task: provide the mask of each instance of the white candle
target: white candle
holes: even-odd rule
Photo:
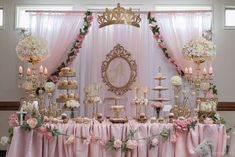
[[[48,71],[46,67],[44,70],[44,74],[47,75],[48,73]]]
[[[189,67],[189,74],[192,74],[193,73],[192,68],[193,67]]]
[[[19,74],[22,74],[23,73],[23,69],[22,66],[19,66]]]
[[[40,74],[43,74],[43,66],[41,65],[39,69]]]
[[[213,74],[213,69],[210,65],[209,72],[209,74]]]
[[[204,66],[203,73],[205,76],[207,73],[207,71],[205,67]]]
[[[189,72],[189,71],[187,67],[185,67],[185,74],[188,74]]]
[[[31,72],[30,68],[27,68],[26,74],[29,76],[30,74],[31,76]]]

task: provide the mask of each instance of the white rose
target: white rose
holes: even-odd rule
[[[54,92],[56,87],[54,83],[52,82],[47,82],[44,87],[46,92],[51,93],[53,93]]]
[[[9,142],[8,141],[9,138],[5,136],[3,136],[2,138],[1,136],[0,144],[4,146],[5,145]]]
[[[171,79],[171,84],[174,86],[181,86],[182,84],[182,78],[178,76],[173,76]]]

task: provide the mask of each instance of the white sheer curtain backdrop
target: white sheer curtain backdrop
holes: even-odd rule
[[[158,66],[162,66],[162,72],[168,79],[162,83],[164,86],[169,87],[169,91],[163,92],[164,97],[173,100],[173,94],[170,83],[169,78],[175,74],[175,68],[170,64],[168,62],[165,57],[162,53],[157,44],[150,29],[148,24],[146,15],[141,15],[142,20],[139,28],[127,25],[112,25],[104,27],[99,29],[97,21],[95,19],[90,29],[88,34],[85,39],[82,46],[81,52],[78,57],[75,61],[73,65],[77,70],[79,77],[80,86],[81,102],[84,100],[84,88],[88,85],[95,83],[98,83],[102,85],[102,88],[100,93],[102,97],[114,96],[114,94],[107,91],[107,86],[102,82],[101,73],[101,67],[102,63],[105,59],[106,54],[110,52],[117,43],[121,44],[127,51],[131,53],[132,58],[135,59],[138,67],[138,72],[137,81],[139,84],[146,85],[150,89],[157,85],[157,82],[153,79],[156,75],[158,70]],[[130,104],[130,102],[133,98],[133,91],[129,91],[123,96],[128,99],[125,101],[121,101],[120,104],[125,105],[127,110],[128,116],[133,115],[133,108]],[[99,111],[107,116],[111,115],[110,108],[110,102],[105,102],[104,104],[99,106]],[[153,99],[157,97],[157,93],[150,90],[148,97]],[[81,107],[81,113],[85,114],[84,113],[88,111],[88,108],[83,105]],[[153,116],[153,109],[149,107],[149,113]],[[174,102],[169,102],[165,104],[171,104]]]
[[[204,32],[212,29],[212,13],[210,12],[187,12],[183,13],[158,13],[152,14],[158,22],[158,23],[160,27],[160,32],[166,44],[170,54],[174,57],[181,68],[184,69],[184,67],[190,65],[190,63],[183,59],[182,54],[182,49],[185,43],[189,41],[194,38],[201,37]]]
[[[73,42],[81,27],[82,27],[84,14],[82,13],[31,13],[30,16],[30,27],[32,35],[45,39],[48,43],[50,55],[50,57],[46,59],[46,60],[42,62],[42,65],[46,66],[48,69],[49,74],[50,74],[64,61],[67,56],[67,52],[71,47]]]

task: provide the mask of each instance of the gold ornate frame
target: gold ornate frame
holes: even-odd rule
[[[137,65],[135,61],[131,58],[131,54],[126,50],[125,51],[124,47],[119,44],[117,44],[106,56],[106,57],[105,61],[102,62],[101,71],[102,79],[104,83],[108,86],[108,91],[110,91],[116,94],[117,95],[122,95],[126,93],[131,88],[132,84],[136,81],[137,73]],[[128,64],[130,68],[130,77],[128,81],[125,85],[118,87],[113,85],[110,81],[107,74],[108,69],[111,62],[117,58],[121,58],[125,60]]]

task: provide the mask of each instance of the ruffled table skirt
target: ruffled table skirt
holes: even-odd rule
[[[158,146],[150,149],[149,146],[145,140],[138,141],[138,147],[132,151],[124,152],[120,150],[107,150],[100,142],[96,142],[88,144],[84,143],[84,141],[80,139],[76,139],[75,143],[69,145],[65,144],[66,137],[61,135],[48,140],[43,135],[36,131],[26,131],[18,127],[14,129],[14,134],[6,157],[112,157],[183,157],[199,157],[194,154],[194,148],[204,140],[209,140],[213,142],[213,157],[222,157],[225,151],[226,145],[226,128],[222,125],[208,125],[198,124],[195,128],[190,130],[189,132],[180,134],[180,135],[175,143],[169,138],[165,141],[160,139]],[[79,137],[87,137],[90,133],[94,133],[97,138],[102,139],[109,139],[113,137],[124,140],[130,130],[136,130],[134,137],[134,139],[138,139],[153,135],[158,134],[165,128],[173,129],[172,124],[148,123],[144,124],[132,122],[124,124],[99,123],[83,124],[76,124],[73,122],[66,124],[51,124],[55,127],[62,133],[71,135],[72,134]]]

